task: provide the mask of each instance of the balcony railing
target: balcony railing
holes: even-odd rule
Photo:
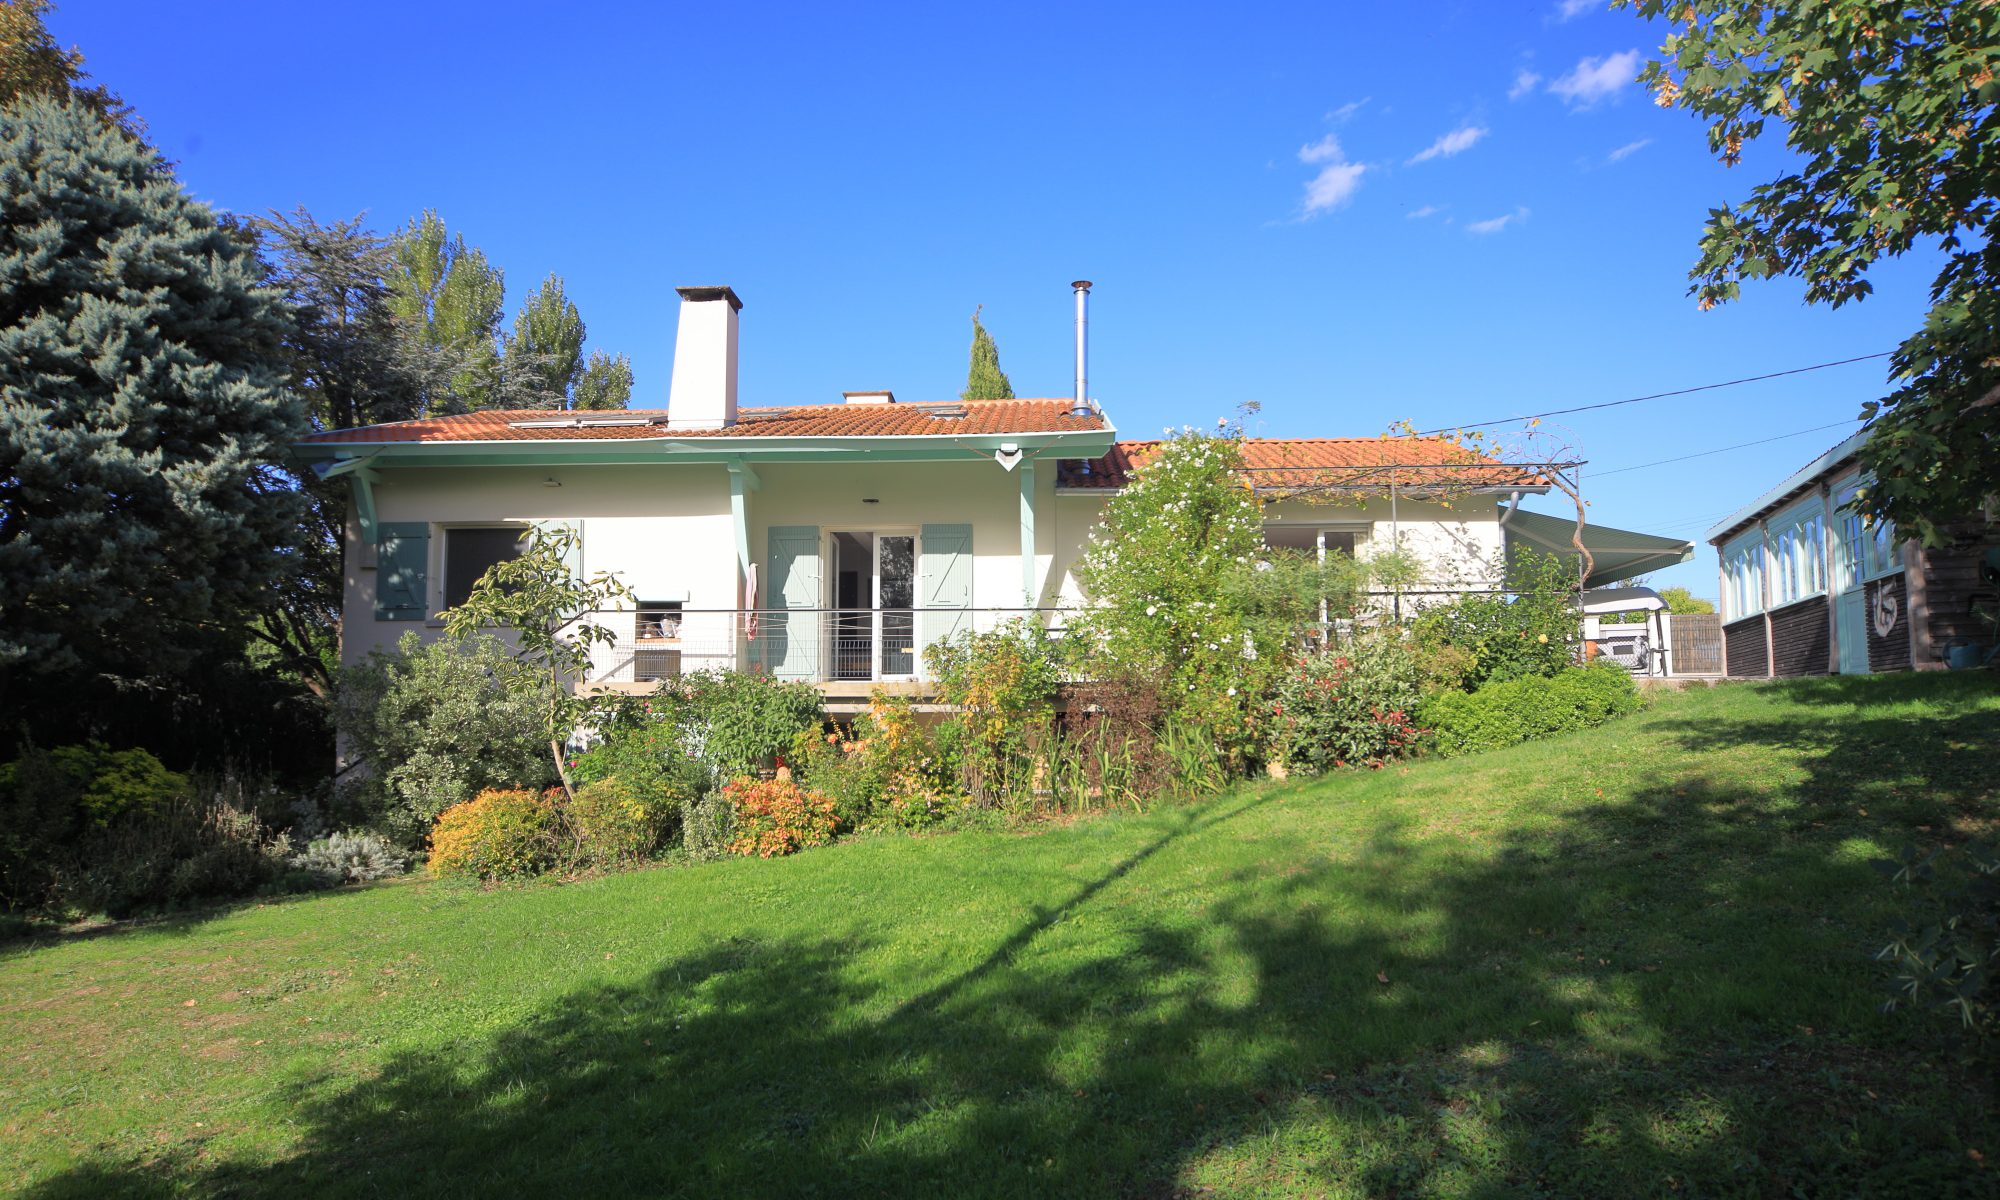
[[[814,682],[874,682],[925,681],[929,676],[923,653],[930,645],[966,634],[990,632],[1014,621],[1031,620],[1060,637],[1072,608],[704,609],[662,607],[594,613],[583,619],[610,632],[615,640],[595,647],[590,684],[645,684],[704,670],[753,670],[783,678]]]

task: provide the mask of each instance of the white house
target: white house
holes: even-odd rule
[[[1078,285],[1078,384],[1072,398],[907,403],[886,392],[845,393],[841,404],[737,407],[738,297],[727,287],[683,288],[669,407],[661,412],[493,411],[323,432],[302,440],[296,454],[324,478],[350,479],[342,658],[351,664],[413,629],[430,635],[488,565],[514,552],[525,527],[562,524],[578,532],[584,573],[614,572],[637,597],[633,610],[605,618],[620,642],[599,656],[596,682],[631,685],[706,666],[757,669],[857,694],[877,683],[923,679],[922,648],[936,639],[1031,613],[1050,623],[1086,600],[1072,573],[1106,501],[1159,443],[1119,442],[1110,417],[1086,395],[1082,334],[1083,285]],[[1422,438],[1252,439],[1245,448],[1248,481],[1269,498],[1267,534],[1272,544],[1361,555],[1397,543],[1421,557],[1427,577],[1410,597],[1498,586],[1514,498],[1547,489],[1537,474]]]

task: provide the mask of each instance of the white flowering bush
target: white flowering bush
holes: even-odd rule
[[[1101,676],[1157,680],[1165,715],[1205,729],[1234,766],[1261,748],[1256,718],[1267,709],[1257,703],[1282,665],[1293,630],[1286,622],[1271,619],[1232,580],[1251,570],[1264,554],[1261,501],[1238,471],[1242,464],[1240,431],[1227,428],[1211,433],[1187,429],[1169,437],[1122,491],[1109,501],[1077,572],[1094,605],[1077,622],[1090,662],[1085,668]]]

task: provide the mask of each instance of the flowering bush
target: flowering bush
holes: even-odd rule
[[[1257,600],[1226,584],[1264,554],[1261,505],[1253,490],[1234,473],[1241,466],[1240,433],[1226,430],[1212,435],[1188,430],[1169,438],[1107,506],[1076,573],[1095,603],[1078,619],[1078,632],[1091,659],[1086,674],[1158,677],[1168,716],[1205,729],[1230,761],[1239,763],[1254,746],[1259,703],[1293,630],[1286,622],[1261,618]]]
[[[646,857],[657,847],[669,823],[681,811],[678,797],[670,804],[641,792],[614,775],[579,786],[563,812],[571,844],[567,849],[581,864],[604,866],[633,861]]]
[[[558,810],[551,795],[534,791],[492,789],[441,813],[432,832],[429,871],[436,876],[469,876],[483,880],[532,876],[554,864]]]
[[[722,795],[733,809],[733,839],[729,847],[737,855],[771,857],[793,853],[831,840],[837,821],[833,802],[828,796],[805,789],[790,780],[763,781],[747,776],[734,779],[722,789]]]
[[[1414,716],[1422,694],[1423,670],[1412,648],[1395,632],[1383,631],[1354,638],[1339,646],[1300,660],[1284,677],[1270,706],[1276,729],[1272,753],[1286,768],[1314,774],[1339,766],[1375,766],[1412,752],[1423,736]]]

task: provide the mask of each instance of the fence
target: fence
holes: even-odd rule
[[[1669,666],[1672,675],[1720,675],[1725,673],[1720,614],[1712,613],[1697,614],[1674,614],[1664,617],[1669,626],[1669,641],[1673,651]]]

